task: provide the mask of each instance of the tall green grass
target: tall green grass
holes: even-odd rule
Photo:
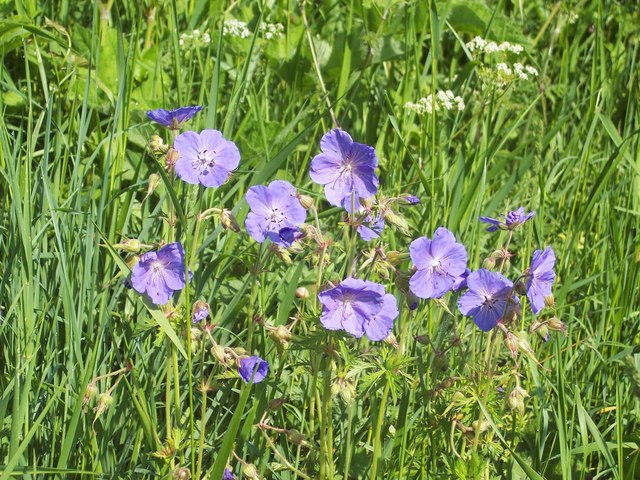
[[[228,460],[241,475],[232,451],[266,478],[636,478],[639,474],[640,342],[640,154],[638,98],[638,12],[631,4],[602,1],[565,2],[387,2],[379,0],[307,3],[249,2],[224,6],[203,0],[87,2],[21,0],[0,4],[0,267],[0,478],[163,478],[184,467],[203,478],[219,478]],[[406,210],[412,237],[388,227],[382,237],[386,250],[406,252],[410,240],[446,225],[467,247],[474,270],[507,236],[487,233],[476,219],[524,206],[537,214],[514,238],[512,265],[526,269],[532,250],[551,244],[557,253],[555,297],[558,317],[568,326],[568,335],[552,334],[548,343],[530,335],[536,359],[521,355],[518,364],[519,381],[529,393],[524,416],[510,413],[495,385],[513,387],[513,365],[504,351],[496,357],[495,378],[487,378],[484,360],[488,336],[459,314],[450,317],[438,304],[422,302],[414,314],[405,305],[394,331],[402,348],[341,341],[337,360],[327,355],[315,305],[295,298],[295,288],[305,285],[314,297],[315,269],[299,255],[287,266],[243,234],[226,231],[217,223],[207,225],[194,253],[196,272],[187,294],[212,304],[215,340],[221,345],[248,348],[272,363],[268,381],[249,387],[221,372],[205,335],[200,350],[158,312],[153,314],[122,284],[125,257],[111,247],[130,237],[148,243],[170,240],[165,214],[172,205],[190,249],[194,212],[224,205],[243,220],[248,209],[243,197],[249,186],[284,177],[321,203],[321,190],[310,181],[308,170],[322,134],[333,127],[332,117],[358,141],[377,147],[382,191],[389,195],[407,192],[421,196],[421,206]],[[240,169],[225,187],[195,194],[168,176],[144,203],[150,175],[161,170],[146,145],[153,132],[169,137],[146,119],[145,110],[191,104],[206,107],[189,128],[217,128],[237,143],[242,155]],[[481,89],[480,69],[462,45],[476,35],[524,44],[524,59],[541,73],[534,81],[514,83],[502,96]],[[466,110],[419,117],[403,107],[435,89],[451,89],[466,100]],[[300,322],[287,349],[280,351],[253,317],[274,325],[286,325],[294,315]],[[246,20],[253,34],[246,40],[220,35],[224,18]],[[321,219],[337,243],[343,242],[339,212],[323,210]],[[266,41],[254,27],[261,21],[284,24],[284,36]],[[197,29],[211,33],[210,45],[180,44],[180,35]],[[96,397],[85,405],[86,387],[97,377],[96,389],[113,397],[101,412]],[[336,247],[324,280],[341,276],[345,254]],[[288,399],[282,408],[269,407],[273,399]],[[521,328],[527,330],[533,318],[526,313]]]

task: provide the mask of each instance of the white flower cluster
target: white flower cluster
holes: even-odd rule
[[[235,37],[243,38],[247,38],[251,36],[251,32],[248,27],[246,22],[233,19],[224,21],[224,34]],[[260,32],[267,41],[282,36],[284,29],[283,25],[279,23],[274,24],[262,22],[259,27]]]
[[[268,40],[282,36],[284,29],[283,25],[279,23],[273,24],[264,22],[260,24],[260,30],[264,37],[264,38]]]
[[[405,108],[413,111],[421,115],[426,114],[430,114],[434,111],[448,110],[456,110],[461,111],[465,109],[465,104],[461,96],[455,96],[451,90],[447,90],[445,91],[438,91],[434,96],[433,94],[419,99],[416,103],[409,102],[405,104]]]
[[[200,47],[209,45],[211,41],[211,38],[208,32],[201,33],[197,28],[190,33],[182,33],[179,38],[179,44],[181,47],[186,46],[191,46]]]
[[[229,20],[224,20],[224,34],[230,36],[244,38],[248,38],[251,34],[248,28],[246,23],[235,19]]]
[[[524,66],[519,63],[515,63],[512,65],[505,63],[498,63],[492,72],[485,72],[490,79],[498,86],[501,87],[515,80],[529,80],[529,78],[538,76],[538,72],[536,68],[529,66]]]
[[[524,50],[521,45],[504,41],[499,44],[493,41],[487,41],[477,35],[474,39],[466,44],[467,49],[472,53],[479,54],[491,54],[499,52],[510,52],[518,55]]]

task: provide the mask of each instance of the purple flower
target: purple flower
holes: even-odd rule
[[[199,134],[192,131],[185,132],[177,136],[174,142],[174,150],[178,152],[178,158],[175,164],[175,170],[178,177],[190,184],[201,184],[206,187],[218,187],[226,181],[232,170],[237,168],[240,158],[240,154],[235,144],[231,141],[225,139],[218,130],[206,129]]]
[[[240,359],[240,364],[238,371],[240,375],[246,383],[259,383],[266,377],[269,371],[269,364],[261,358],[257,356],[252,356],[250,357],[244,357]],[[251,382],[252,377],[253,377],[253,381]]]
[[[403,197],[406,202],[411,205],[415,205],[420,203],[420,201],[419,197],[412,195],[406,195]]]
[[[418,298],[440,298],[448,291],[453,289],[458,278],[464,274],[467,262],[467,253],[465,247],[461,244],[456,242],[453,234],[443,226],[436,230],[432,241],[426,237],[421,237],[413,241],[410,246],[410,256],[417,269],[410,280],[410,289]]]
[[[222,480],[234,480],[235,478],[230,468],[225,468],[222,476]]]
[[[456,292],[465,288],[467,288],[467,278],[471,271],[467,268],[465,268],[465,270],[460,276],[456,278],[451,290]]]
[[[210,316],[210,308],[208,304],[204,302],[199,300],[193,305],[192,312],[192,323],[197,323],[204,320]]]
[[[166,127],[177,130],[187,121],[192,118],[195,114],[202,110],[202,106],[192,106],[188,107],[183,107],[170,111],[163,109],[159,109],[147,111],[148,118]]]
[[[366,334],[369,339],[373,341],[382,340],[388,336],[393,326],[393,322],[398,315],[397,303],[394,295],[386,294],[383,285],[372,282],[349,277],[333,288],[320,293],[318,297],[323,306],[320,321],[327,330],[344,330],[358,338]]]
[[[490,331],[505,315],[505,310],[509,307],[506,313],[513,312],[513,309],[520,305],[519,299],[512,294],[513,285],[511,281],[499,273],[483,269],[468,274],[467,281],[468,291],[461,296],[458,302],[459,311],[464,315],[472,316],[475,323],[482,331]]]
[[[364,221],[357,227],[357,231],[360,236],[363,240],[368,242],[375,238],[378,238],[385,226],[382,216],[378,214],[374,221],[373,215],[368,215]]]
[[[289,247],[297,240],[304,237],[305,233],[301,228],[297,227],[285,227],[278,232],[281,241],[283,246]]]
[[[480,221],[491,224],[487,229],[488,232],[493,232],[499,229],[506,230],[513,230],[524,223],[535,215],[534,211],[525,214],[524,207],[520,207],[515,211],[510,211],[505,217],[504,221],[487,217],[479,217]]]
[[[285,228],[296,228],[306,220],[306,211],[295,194],[295,188],[288,182],[276,179],[267,186],[260,185],[249,188],[246,195],[246,199],[251,209],[246,219],[245,224],[248,232],[257,242],[262,243],[269,237],[273,243],[289,247],[295,239],[295,233],[287,230],[283,232]]]
[[[556,258],[554,252],[551,247],[546,247],[544,251],[536,250],[533,254],[526,285],[527,292],[526,293],[531,305],[532,310],[534,314],[538,313],[545,307],[545,297],[552,293],[552,288],[555,278],[554,266]]]
[[[185,270],[185,256],[183,247],[179,242],[166,245],[156,252],[148,252],[140,256],[139,262],[133,268],[131,272],[131,285],[138,293],[147,294],[154,304],[159,305],[167,303],[175,291],[181,290],[186,285]]]
[[[343,207],[350,211],[353,197],[354,205],[359,206],[359,199],[372,197],[378,190],[379,180],[375,173],[378,161],[374,148],[366,145],[354,142],[348,133],[338,129],[333,129],[322,137],[320,144],[322,153],[315,156],[312,161],[310,175],[313,181],[325,186],[325,195],[330,204]]]

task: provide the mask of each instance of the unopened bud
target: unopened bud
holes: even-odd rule
[[[555,316],[548,320],[547,325],[550,331],[558,331],[566,335],[568,331],[568,329],[565,323],[561,321],[556,317]]]
[[[270,247],[270,251],[272,252],[281,260],[287,265],[292,265],[291,256],[288,250],[279,246],[280,245],[272,244]]]
[[[167,153],[169,146],[165,144],[162,138],[159,135],[155,134],[150,137],[150,138],[148,143],[149,147],[154,154],[161,155]]]
[[[227,363],[227,355],[226,355],[224,347],[216,344],[211,349],[211,353],[218,361],[224,365],[228,364]]]
[[[191,474],[189,469],[185,467],[180,467],[175,469],[172,473],[173,477],[177,480],[190,480],[191,478]]]
[[[555,308],[555,304],[554,297],[552,293],[550,293],[550,294],[544,297],[544,299],[545,305],[551,308]]]
[[[486,431],[489,427],[490,425],[488,421],[489,420],[483,419],[481,420],[476,420],[472,422],[472,427],[474,431],[478,433],[482,433]]]
[[[539,336],[545,341],[548,341],[549,335],[549,330],[547,324],[537,321],[533,321],[530,327],[530,332],[535,333]]]
[[[290,339],[291,337],[291,333],[289,329],[283,325],[270,329],[269,333],[270,337],[282,346],[285,347]]]
[[[246,478],[253,480],[259,480],[260,478],[256,466],[250,463],[245,463],[242,467],[242,473],[245,477]]]
[[[282,397],[280,398],[276,398],[270,401],[267,407],[268,412],[269,411],[274,411],[279,409],[288,402],[287,398]]]
[[[342,399],[345,403],[350,404],[354,401],[356,392],[355,386],[350,382],[344,378],[340,377],[337,377],[331,388],[332,394],[334,395],[339,394]]]
[[[147,193],[142,201],[143,202],[153,193],[160,184],[161,182],[161,176],[155,173],[153,173],[149,175]]]
[[[524,398],[528,397],[528,392],[519,386],[516,386],[509,395],[507,401],[508,404],[511,409],[518,412],[520,415],[524,415],[525,409]]]
[[[114,244],[113,245],[114,248],[128,252],[135,253],[139,252],[145,245],[136,239],[125,239],[122,243]]]
[[[383,219],[388,223],[398,228],[403,234],[408,235],[409,231],[408,223],[404,217],[396,213],[390,209],[385,209],[382,213]]]
[[[178,151],[171,147],[168,151],[166,158],[165,164],[166,168],[168,171],[172,171],[176,162],[177,162],[179,156]]]
[[[237,233],[241,231],[240,227],[232,211],[227,209],[223,209],[220,215],[220,220],[221,224],[226,230],[230,230]]]
[[[298,197],[300,204],[304,207],[302,208],[308,209],[313,208],[314,204],[313,198],[308,195],[300,194]]]
[[[399,344],[395,336],[391,331],[388,336],[384,339],[385,343],[389,344],[390,345],[394,348],[396,349],[399,348]]]
[[[519,342],[518,337],[511,332],[507,331],[505,338],[505,342],[511,354],[512,358],[517,358],[518,354],[518,350]]]
[[[494,256],[488,256],[483,262],[483,266],[485,269],[492,270],[495,266],[495,262],[496,264],[495,258],[492,257]]]
[[[526,295],[527,291],[525,283],[521,280],[520,280],[518,281],[517,281],[514,287],[515,292],[520,295]]]
[[[98,391],[98,389],[94,382],[90,382],[86,387],[83,399],[83,405],[85,405],[95,396]]]
[[[305,300],[309,298],[309,291],[304,287],[298,287],[295,291],[295,295],[297,299]]]
[[[103,393],[98,396],[97,405],[94,409],[95,414],[96,418],[106,411],[113,402],[113,397],[107,393]]]
[[[305,442],[305,438],[303,434],[298,431],[294,429],[292,429],[288,431],[287,435],[287,439],[292,443],[296,445],[301,445]]]

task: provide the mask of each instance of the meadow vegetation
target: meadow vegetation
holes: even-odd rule
[[[411,479],[434,478],[632,479],[640,477],[640,113],[638,109],[640,14],[634,3],[602,0],[512,2],[499,0],[355,0],[211,2],[206,0],[0,1],[0,478],[144,478]],[[328,154],[322,139],[346,143],[346,131],[366,165],[358,170],[367,185],[337,194],[318,157]],[[414,279],[429,278],[431,265],[422,264],[423,239],[443,238],[464,264],[430,290]],[[495,273],[493,284],[507,288],[498,325],[471,313],[474,282]],[[226,150],[224,173],[190,172],[190,145],[209,131]],[[283,180],[294,187],[285,203],[286,229],[267,231],[257,216],[267,188],[289,192]],[[531,295],[534,273],[550,247],[555,253],[553,298]],[[349,309],[363,288],[375,306],[336,328],[335,308]],[[197,105],[203,108],[173,122],[152,121],[146,112]],[[171,265],[171,286],[145,283],[158,258]],[[468,290],[455,291],[465,266],[471,271]]]

